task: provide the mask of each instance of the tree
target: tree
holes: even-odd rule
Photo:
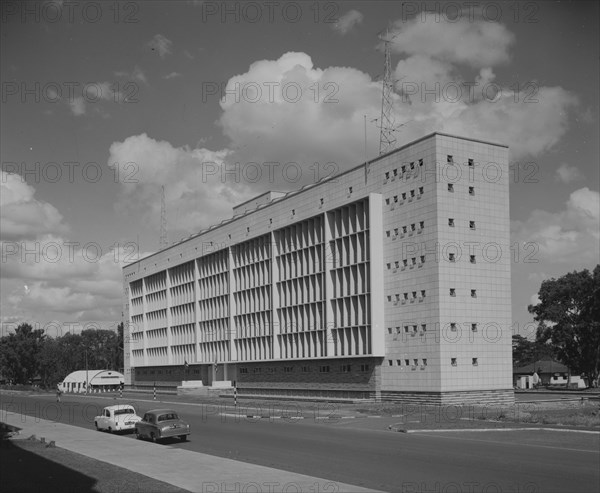
[[[30,324],[22,323],[16,328],[15,332],[1,338],[0,341],[0,366],[2,374],[7,378],[18,384],[27,384],[33,381],[34,377],[38,375],[40,370],[40,365],[38,357],[46,338],[43,329],[38,329],[34,330]]]
[[[538,324],[536,340],[543,343],[548,343],[555,351],[559,359],[573,371],[586,374],[590,381],[597,384],[600,371],[600,263],[591,274],[588,270],[569,273],[559,278],[543,281],[538,294],[540,301],[537,305],[529,305],[528,309]]]
[[[555,356],[552,346],[546,343],[538,341],[531,341],[518,334],[512,336],[513,365],[516,367],[524,366],[546,357],[554,358]]]

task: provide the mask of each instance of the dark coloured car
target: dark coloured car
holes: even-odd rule
[[[177,437],[185,442],[190,434],[190,425],[181,419],[175,411],[168,409],[158,409],[146,412],[141,421],[135,422],[136,435],[138,439],[146,438],[155,442],[164,438]]]

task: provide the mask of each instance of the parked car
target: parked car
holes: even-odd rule
[[[135,430],[135,424],[141,420],[142,418],[136,414],[134,407],[130,405],[112,405],[104,408],[100,416],[96,416],[94,420],[96,428],[99,431],[106,430],[110,432],[116,431]]]
[[[158,409],[156,410],[151,410],[145,413],[142,419],[135,424],[136,434],[138,439],[146,438],[155,442],[164,438],[173,437],[178,437],[185,442],[190,434],[190,425],[181,419],[175,411],[168,409]]]

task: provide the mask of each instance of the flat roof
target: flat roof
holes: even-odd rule
[[[300,189],[284,192],[274,191],[285,195],[276,198],[259,209],[268,207],[292,197],[310,188],[320,185],[361,168],[367,164],[371,164],[423,141],[435,136],[440,136],[453,138],[506,148],[510,146],[494,142],[460,136],[436,131],[426,135],[367,161],[353,167],[347,170],[320,180],[313,184],[306,185]],[[122,270],[144,260],[148,259],[159,253],[180,245],[201,235],[219,228],[233,221],[257,211],[257,210],[248,211],[241,215],[237,215],[222,221],[218,224],[214,224],[196,233],[192,233],[186,238],[182,240],[145,257],[125,265]],[[236,208],[273,191],[267,191],[233,207]]]

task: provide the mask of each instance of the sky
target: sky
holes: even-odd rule
[[[436,130],[510,145],[511,252],[512,270],[513,331],[532,338],[535,330],[527,306],[535,301],[541,282],[574,270],[593,269],[599,260],[599,8],[597,2],[334,2],[88,1],[2,2],[0,155],[2,164],[0,241],[2,250],[0,285],[0,319],[3,335],[25,321],[56,335],[98,327],[115,329],[122,317],[122,265],[159,249],[161,222],[161,189],[164,185],[169,243],[177,241],[232,216],[232,207],[266,190],[291,190],[364,162],[364,121],[367,116],[367,156],[378,156],[383,66],[382,36],[389,40],[394,88],[392,114],[399,146]]]

